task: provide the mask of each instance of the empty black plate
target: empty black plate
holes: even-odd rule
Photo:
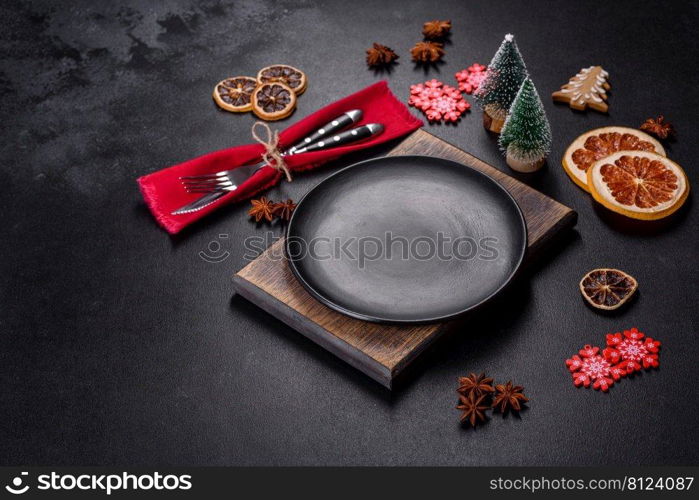
[[[470,310],[492,297],[510,281],[522,262],[527,246],[526,225],[520,209],[509,193],[493,179],[465,165],[438,158],[418,156],[382,157],[362,162],[344,169],[322,181],[303,198],[294,212],[288,227],[286,249],[292,271],[308,291],[326,305],[344,314],[369,321],[397,323],[418,323],[446,320]]]

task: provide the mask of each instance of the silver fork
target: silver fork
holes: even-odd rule
[[[186,176],[180,177],[185,190],[189,193],[208,193],[225,188],[235,188],[250,177],[267,164],[266,162],[262,161],[256,164],[245,166],[241,166],[231,170],[222,171],[204,176]],[[287,152],[285,152],[280,155],[284,157],[291,155]]]
[[[206,193],[221,189],[234,190],[240,184],[249,178],[260,169],[265,166],[266,162],[262,161],[252,165],[243,166],[210,174],[191,176],[182,176],[180,179],[186,191],[190,193]],[[307,147],[340,130],[359,121],[363,114],[361,110],[351,110],[341,115],[317,130],[292,147],[280,154],[284,157],[289,156],[305,151]]]
[[[342,132],[294,150],[294,154],[305,152],[315,151],[353,142],[379,134],[383,131],[384,127],[380,124],[369,124]],[[199,191],[205,193],[196,200],[172,212],[173,215],[179,215],[192,213],[203,209],[209,206],[226,194],[237,189],[238,185],[233,183],[230,179],[221,176],[221,180],[205,190]]]
[[[382,132],[384,127],[380,124],[375,123],[361,126],[345,131],[311,144],[290,150],[281,156],[288,156],[297,154],[322,150],[340,146],[345,144],[357,142],[363,139],[369,138]],[[189,193],[209,193],[221,191],[225,192],[236,190],[240,182],[231,175],[231,171],[225,171],[214,174],[214,178],[203,181],[198,181],[194,184],[189,184],[185,187]],[[241,178],[246,181],[252,175],[267,164],[265,161],[255,165],[240,167],[234,170],[233,173],[237,173],[242,169],[247,175]]]

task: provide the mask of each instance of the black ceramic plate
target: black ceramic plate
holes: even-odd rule
[[[491,178],[471,168],[449,160],[419,156],[382,157],[362,162],[340,171],[321,182],[304,197],[294,212],[288,227],[286,249],[292,271],[308,291],[326,305],[344,314],[369,321],[397,323],[419,323],[445,320],[466,312],[490,299],[510,281],[522,262],[527,246],[526,225],[520,209],[509,193]]]

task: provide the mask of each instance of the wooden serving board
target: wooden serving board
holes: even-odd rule
[[[343,315],[318,302],[295,279],[285,259],[276,258],[283,254],[284,239],[280,239],[233,277],[236,292],[259,306],[348,363],[390,389],[397,376],[429,345],[447,331],[451,323],[441,323],[421,325],[389,325],[366,322]],[[577,218],[576,212],[452,145],[422,130],[417,130],[387,155],[428,155],[456,161],[488,174],[509,190],[523,211],[528,229],[528,242],[527,259],[531,259],[557,233],[574,225]]]

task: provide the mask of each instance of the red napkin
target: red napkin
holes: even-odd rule
[[[260,160],[264,150],[263,144],[254,143],[213,152],[138,178],[138,183],[143,196],[152,213],[160,225],[171,234],[177,233],[187,226],[226,204],[247,199],[279,182],[284,174],[271,167],[265,167],[252,178],[240,185],[238,189],[222,197],[214,203],[197,212],[179,215],[170,215],[173,211],[194,200],[201,195],[186,193],[179,180],[180,176],[211,173]],[[354,109],[362,109],[363,118],[359,124],[380,123],[384,125],[384,132],[367,141],[322,151],[294,155],[284,159],[292,173],[316,167],[351,152],[377,145],[404,135],[422,126],[422,122],[411,114],[405,105],[393,95],[384,80],[329,105],[319,110],[279,133],[279,149],[288,148],[344,112]]]

